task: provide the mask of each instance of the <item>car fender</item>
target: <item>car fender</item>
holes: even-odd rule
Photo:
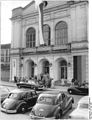
[[[24,102],[19,103],[16,108],[17,111],[20,107],[20,106],[24,105],[28,104],[27,103],[23,101]]]
[[[73,92],[82,92],[78,89],[76,88],[70,88],[69,87],[68,92],[71,90]]]

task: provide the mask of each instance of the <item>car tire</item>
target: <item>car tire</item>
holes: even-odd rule
[[[18,110],[18,112],[25,113],[27,109],[25,104],[24,104],[20,106]]]

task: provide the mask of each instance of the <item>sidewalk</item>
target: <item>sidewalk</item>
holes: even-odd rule
[[[4,81],[0,81],[0,85],[12,87],[16,87],[16,83]]]
[[[16,87],[16,83],[12,82],[0,81],[0,85],[11,87]],[[67,91],[68,87],[66,86],[54,86],[54,88],[46,88],[49,90],[57,89],[58,90]]]

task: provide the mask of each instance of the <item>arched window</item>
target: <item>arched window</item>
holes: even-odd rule
[[[35,47],[35,43],[36,33],[34,28],[29,28],[26,33],[26,47],[28,48]]]
[[[67,23],[63,21],[62,21],[58,23],[57,22],[55,29],[55,44],[58,45],[66,44],[68,41],[68,32]]]
[[[61,79],[67,79],[67,62],[65,60],[61,60],[63,61],[60,61],[60,68],[61,70],[60,69],[61,73]]]
[[[43,25],[43,36],[45,43],[47,46],[50,45],[50,27],[47,25]]]

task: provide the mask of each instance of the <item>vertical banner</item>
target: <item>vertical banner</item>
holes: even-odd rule
[[[16,59],[12,59],[12,79],[14,82],[14,76],[16,76]]]
[[[37,9],[38,7],[39,17],[39,33],[40,45],[44,45],[43,32],[43,7],[47,6],[47,1],[39,0],[35,0],[35,5]]]
[[[43,35],[43,3],[41,3],[38,8],[39,14],[39,29],[40,41],[40,45],[44,44]]]

